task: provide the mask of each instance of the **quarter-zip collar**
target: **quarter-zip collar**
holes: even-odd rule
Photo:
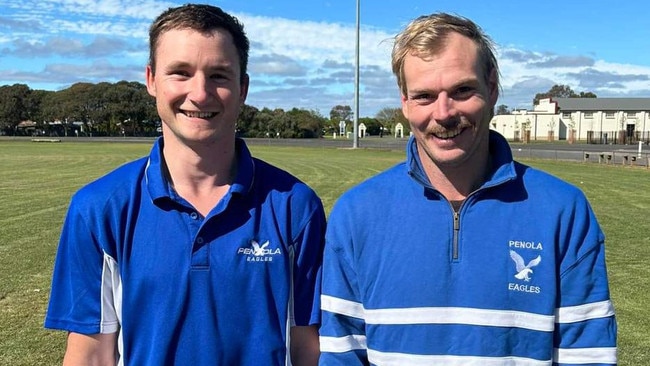
[[[486,180],[479,189],[496,186],[516,178],[517,174],[516,172],[511,150],[505,138],[495,131],[489,131],[489,153],[491,157],[491,171],[488,172]],[[422,165],[417,150],[417,144],[414,137],[410,137],[406,147],[408,173],[413,179],[426,188],[436,190],[430,183]]]

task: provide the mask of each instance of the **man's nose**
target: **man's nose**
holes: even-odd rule
[[[439,93],[435,102],[434,103],[434,107],[432,112],[434,120],[442,121],[446,120],[454,116],[454,101],[452,97],[451,99],[446,91]]]
[[[209,79],[202,75],[194,75],[190,84],[190,89],[188,95],[190,100],[196,103],[201,103],[206,101],[210,93],[209,84]]]

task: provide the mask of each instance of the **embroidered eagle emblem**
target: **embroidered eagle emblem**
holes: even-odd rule
[[[517,274],[515,274],[515,278],[526,281],[527,282],[531,280],[530,276],[533,272],[531,268],[536,266],[540,264],[541,260],[541,256],[539,255],[534,259],[532,260],[526,265],[523,258],[519,254],[512,250],[510,250],[510,256],[515,263]]]
[[[252,239],[251,243],[253,247],[253,255],[256,256],[264,256],[265,254],[264,250],[269,246],[269,241],[267,241],[261,245],[256,241]]]

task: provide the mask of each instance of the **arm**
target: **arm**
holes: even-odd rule
[[[319,345],[318,327],[320,323],[320,301],[321,271],[325,228],[326,224],[325,215],[321,202],[313,192],[309,190],[306,204],[301,205],[303,212],[294,208],[292,211],[304,219],[295,221],[298,225],[292,229],[298,234],[292,238],[296,249],[292,283],[293,287],[293,304],[290,308],[291,323],[289,349],[292,366],[317,366],[320,352]]]
[[[610,297],[605,258],[604,237],[592,211],[586,203],[583,210],[578,209],[579,214],[574,217],[574,226],[566,239],[569,243],[561,265],[559,302],[556,315],[554,364],[580,364],[609,365],[617,363],[617,325],[613,306]]]
[[[567,364],[589,363],[595,365],[602,365],[617,364],[616,349],[617,327],[613,306],[609,296],[605,264],[604,245],[601,244],[589,254],[581,259],[576,266],[561,276],[561,283],[560,306],[556,312],[555,345],[554,362],[560,365]]]
[[[339,365],[343,366],[368,365],[366,338],[366,327],[362,299],[359,290],[358,278],[353,264],[352,235],[344,218],[347,210],[343,209],[339,210],[335,207],[330,217],[326,234],[326,240],[323,263],[323,275],[321,304],[322,324],[320,330],[320,345],[321,351],[320,364],[325,365]]]
[[[53,271],[51,291],[48,308],[44,323],[45,328],[68,331],[68,343],[64,358],[64,365],[86,364],[95,365],[83,357],[92,355],[99,345],[106,345],[113,352],[109,353],[114,366],[115,358],[114,352],[119,322],[113,296],[120,289],[113,285],[120,282],[115,260],[106,255],[98,241],[108,242],[107,235],[108,230],[101,231],[87,222],[100,222],[93,211],[88,209],[88,205],[80,205],[77,199],[73,197],[62,231]],[[98,207],[97,211],[102,211],[102,204],[94,204],[92,208]],[[83,196],[82,201],[96,202]],[[112,343],[106,342],[112,339]]]
[[[112,366],[116,365],[116,343],[117,333],[87,335],[71,332],[68,335],[67,346],[63,362],[63,366]]]
[[[315,366],[318,364],[319,350],[318,327],[314,326],[293,326],[290,331],[291,342],[290,343],[290,349],[292,365],[297,366]]]

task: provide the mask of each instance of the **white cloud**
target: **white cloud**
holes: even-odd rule
[[[0,66],[0,83],[28,82],[32,84],[63,87],[78,81],[94,82],[127,80],[144,82],[143,69],[148,57],[147,50],[148,27],[157,14],[175,4],[166,1],[146,0],[24,0],[18,1],[0,0],[3,14],[0,18],[0,54],[11,59]],[[259,107],[316,109],[327,116],[332,106],[339,104],[353,105],[356,28],[352,25],[332,22],[301,21],[239,13],[252,44],[249,69],[252,77],[249,103]],[[631,64],[611,63],[589,54],[561,54],[531,51],[522,47],[507,45],[498,48],[503,90],[499,103],[518,108],[532,108],[531,101],[536,93],[547,91],[554,84],[567,84],[575,91],[594,91],[599,97],[648,95],[650,68]],[[362,25],[360,41],[360,116],[372,116],[382,108],[399,106],[399,93],[390,68],[390,52],[394,33]]]
[[[299,80],[291,80],[290,85],[303,87],[299,93],[282,89],[279,93],[291,93],[292,97],[301,96],[306,109],[319,109],[325,116],[335,104],[353,105],[356,28],[342,24],[318,22],[303,22],[279,18],[263,17],[245,14],[235,14],[245,25],[245,30],[254,44],[251,48],[252,91],[250,101],[261,99],[269,100],[270,95],[259,93],[255,87],[256,77],[262,66],[254,65],[258,60],[275,55],[283,55],[285,67],[300,65],[307,70],[300,84]],[[382,84],[387,86],[385,95],[395,95],[396,87],[390,72],[390,51],[392,35],[380,30],[362,27],[360,35],[360,84]],[[376,100],[372,94],[360,97],[360,109],[362,115],[372,116],[385,105],[386,96]],[[325,86],[328,95],[317,95],[313,91],[321,93],[322,88],[309,89],[310,86]],[[272,72],[269,64],[263,67],[266,73]],[[276,63],[277,71],[283,69]],[[395,103],[399,104],[399,100],[395,98]],[[384,76],[383,81],[378,75]]]

